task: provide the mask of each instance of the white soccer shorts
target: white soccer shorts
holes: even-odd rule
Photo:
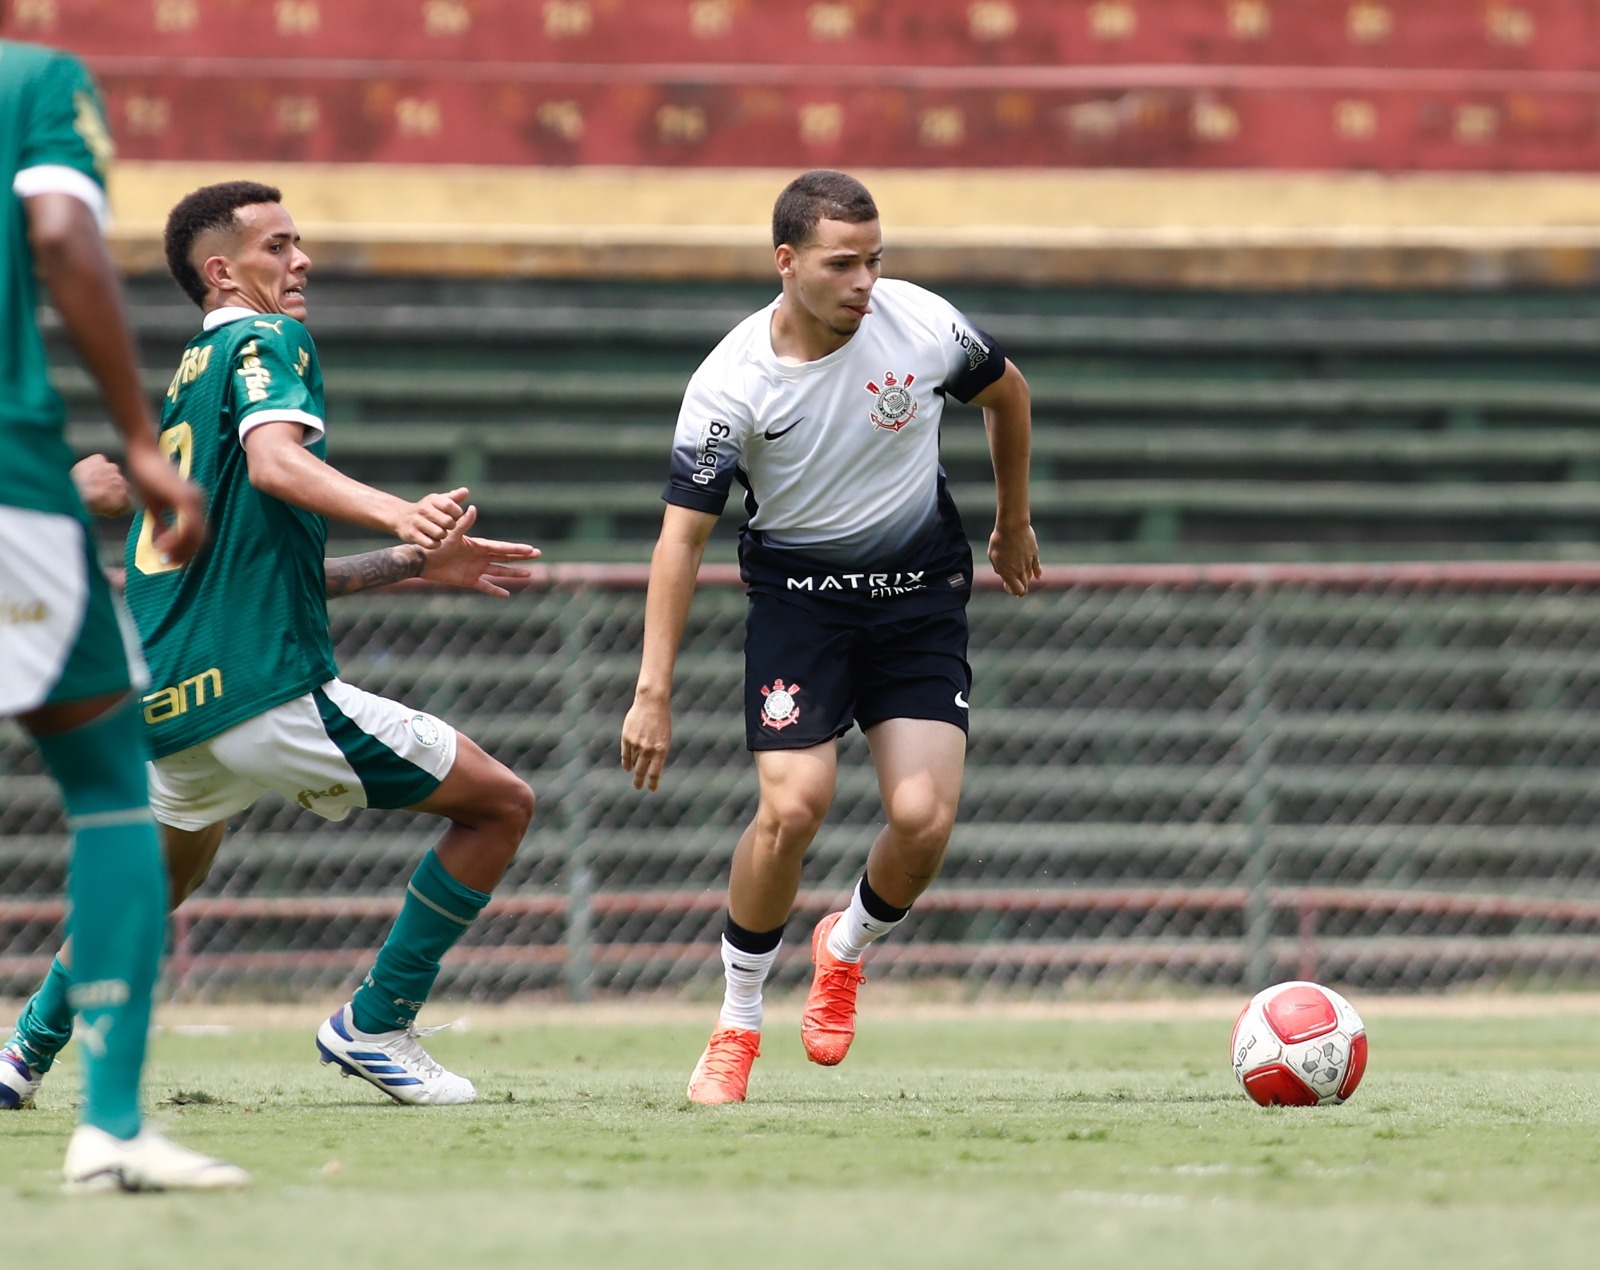
[[[84,526],[75,516],[0,506],[0,540],[7,545],[0,553],[0,717],[30,711],[46,703],[80,700],[145,686],[147,679],[133,626],[119,598],[112,595],[92,556],[92,548]]]
[[[453,767],[457,748],[457,731],[438,718],[333,679],[308,694],[279,705],[203,742],[151,763],[150,797],[156,820],[182,830],[199,830],[246,809],[268,792],[275,792],[328,820],[342,820],[353,807],[399,808],[415,805],[433,792]]]

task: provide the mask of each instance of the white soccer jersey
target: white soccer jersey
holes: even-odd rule
[[[1002,376],[1006,359],[992,339],[943,298],[905,281],[881,279],[872,292],[871,311],[847,343],[822,359],[796,365],[783,364],[771,349],[770,325],[778,300],[740,323],[701,364],[686,390],[675,437],[666,502],[720,514],[735,479],[747,487],[748,527],[765,544],[836,565],[885,566],[914,562],[942,522],[953,521],[939,461],[939,431],[946,394],[965,402]]]

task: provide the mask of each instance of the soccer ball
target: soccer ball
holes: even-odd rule
[[[1292,981],[1277,984],[1258,993],[1240,1013],[1232,1031],[1231,1045],[1233,1072],[1250,1098],[1260,1105],[1318,1106],[1343,1104],[1356,1090],[1366,1069],[1368,1047],[1364,1024],[1352,1005],[1340,994],[1313,982]]]

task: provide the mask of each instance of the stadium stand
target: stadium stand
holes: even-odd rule
[[[178,0],[131,7],[88,0],[12,0],[17,30],[85,52],[105,80],[127,156],[143,159],[251,158],[339,162],[763,166],[789,155],[797,166],[955,167],[1028,165],[1307,168],[1371,170],[1592,171],[1600,157],[1600,46],[1593,7],[1552,0],[1411,0],[1308,4],[1285,0],[1085,0],[694,0],[681,4],[630,4],[615,0],[549,0],[537,5],[464,0],[284,0],[256,7]]]
[[[1402,295],[1114,294],[968,287],[947,291],[1006,343],[1031,380],[1037,409],[1035,517],[1050,560],[1591,557],[1600,551],[1600,395],[1594,390],[1600,330],[1583,293]],[[666,445],[686,377],[728,326],[772,294],[766,287],[451,282],[446,298],[436,283],[319,278],[313,323],[328,376],[334,455],[351,472],[406,492],[468,484],[494,531],[538,542],[551,560],[646,560],[659,520]],[[983,540],[992,503],[985,445],[976,412],[951,409],[942,445],[948,473],[975,540]],[[135,288],[152,390],[159,391],[194,318],[167,283],[150,279]],[[93,444],[96,409],[81,373],[64,371],[82,446]],[[722,536],[712,557],[730,560],[731,535]]]

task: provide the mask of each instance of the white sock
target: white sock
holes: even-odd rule
[[[863,905],[861,895],[861,885],[859,880],[850,903],[840,920],[833,926],[826,942],[827,950],[838,960],[849,963],[859,962],[869,944],[893,930],[903,918],[892,921],[883,921],[870,916]]]
[[[778,955],[777,947],[766,953],[755,954],[736,948],[724,937],[721,942],[721,955],[725,970],[725,994],[719,1018],[720,1026],[759,1032],[763,1017],[762,989]]]

